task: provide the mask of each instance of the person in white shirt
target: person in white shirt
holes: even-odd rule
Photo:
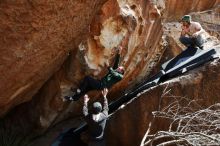
[[[191,46],[194,47],[200,47],[198,48],[203,49],[203,44],[204,42],[203,35],[205,32],[205,31],[202,27],[200,23],[191,21],[191,16],[189,15],[184,15],[181,20],[182,25],[182,29],[180,39],[179,37],[180,42],[186,46],[187,47]]]

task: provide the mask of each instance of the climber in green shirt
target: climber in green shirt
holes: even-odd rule
[[[116,48],[117,53],[115,58],[115,62],[113,66],[114,67],[108,67],[108,72],[101,80],[95,79],[94,78],[90,76],[86,76],[83,81],[80,85],[78,89],[75,90],[73,95],[71,96],[64,96],[65,100],[72,101],[77,101],[81,96],[85,94],[89,91],[94,90],[102,90],[105,88],[109,88],[113,86],[115,84],[121,80],[122,80],[124,73],[124,68],[123,66],[119,66],[121,51],[122,51],[122,47],[121,46]]]

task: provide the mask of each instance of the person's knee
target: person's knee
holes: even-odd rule
[[[184,44],[185,42],[185,37],[181,36],[179,39],[180,42]]]
[[[182,41],[182,37],[179,37],[179,41],[181,42]]]
[[[194,44],[194,42],[192,38],[190,38],[182,36],[182,37],[179,38],[179,41],[184,45],[187,47]]]
[[[185,37],[180,37],[179,40],[182,44],[186,46],[187,44],[185,40]]]

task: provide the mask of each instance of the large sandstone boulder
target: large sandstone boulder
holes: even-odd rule
[[[121,64],[125,66],[126,70],[125,78],[110,90],[109,99],[113,100],[119,96],[132,88],[140,81],[158,71],[158,67],[166,60],[181,52],[183,48],[176,41],[180,30],[176,29],[175,35],[166,32],[174,30],[175,26],[170,27],[169,23],[177,22],[182,15],[190,12],[207,10],[217,6],[220,2],[219,0],[188,0],[184,1],[176,0],[161,0],[155,1],[147,0],[95,0],[91,1],[87,0],[53,1],[30,1],[21,0],[17,1],[4,1],[0,2],[0,28],[1,32],[0,41],[1,46],[0,71],[0,116],[9,121],[13,119],[19,119],[19,124],[15,125],[27,132],[36,130],[38,132],[42,133],[49,127],[71,117],[76,121],[77,117],[81,116],[82,100],[74,103],[66,103],[62,101],[62,97],[71,94],[70,87],[77,87],[82,79],[86,75],[92,75],[97,78],[103,76],[106,72],[106,65],[112,63],[111,49],[119,44],[124,47]],[[200,14],[196,13],[194,18],[199,21],[204,20],[211,23],[210,20],[202,19],[206,16],[210,16],[209,12]],[[99,99],[99,92],[93,92],[89,95],[93,97],[91,101]],[[216,8],[213,14],[219,12]],[[210,33],[216,31],[209,29]],[[212,26],[216,26],[217,20]],[[165,27],[167,23],[167,30]]]
[[[104,0],[86,1],[32,1],[20,0],[18,1],[1,1],[0,6],[1,12],[0,16],[1,20],[0,25],[1,34],[0,38],[1,50],[0,82],[0,115],[4,114],[13,107],[19,104],[30,100],[50,77],[59,69],[67,57],[70,50],[75,48],[86,35],[88,31],[88,27],[96,13],[105,1]]]

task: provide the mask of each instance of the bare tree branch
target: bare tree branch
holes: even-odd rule
[[[172,95],[170,90],[167,85],[163,91],[159,104],[162,104],[162,99],[169,98],[170,104],[165,107],[161,108],[161,105],[159,105],[159,110],[152,112],[154,118],[162,118],[170,120],[169,129],[168,131],[158,131],[157,133],[149,135],[150,131],[151,123],[150,123],[149,127],[142,140],[141,145],[142,146],[154,145],[156,142],[158,146],[179,145],[220,145],[220,103],[217,103],[207,108],[202,108],[198,101],[199,100],[192,100],[186,97],[181,97]]]

